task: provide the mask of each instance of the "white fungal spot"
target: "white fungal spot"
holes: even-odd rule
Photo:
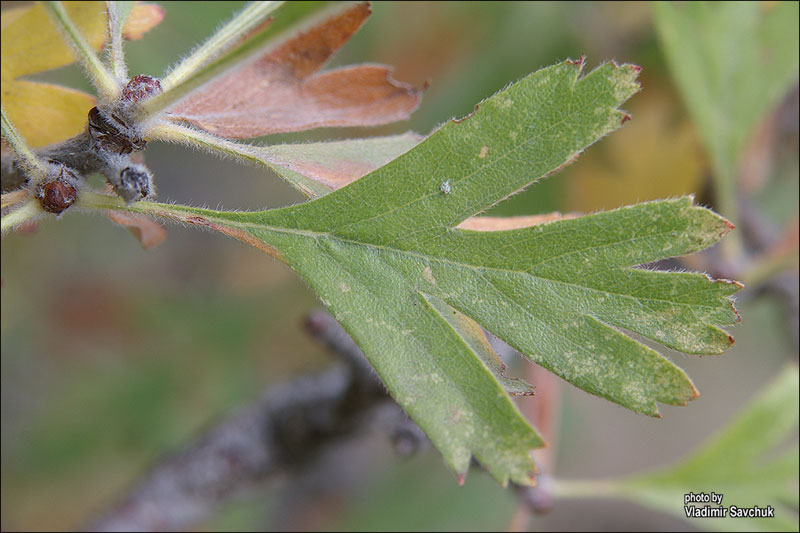
[[[446,195],[450,193],[451,191],[451,186],[449,180],[446,180],[440,185],[440,189],[441,193]]]
[[[482,146],[478,156],[480,159],[485,158],[488,153],[489,149],[488,146],[484,146],[486,145]]]

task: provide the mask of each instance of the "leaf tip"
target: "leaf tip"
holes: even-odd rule
[[[464,486],[466,477],[466,472],[461,472],[456,474],[458,486]]]
[[[580,72],[583,68],[585,61],[586,57],[584,53],[581,53],[581,54],[578,60],[573,60],[570,58],[567,59],[566,62],[577,67],[579,71]]]

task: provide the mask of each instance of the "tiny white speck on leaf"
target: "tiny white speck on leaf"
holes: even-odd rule
[[[440,185],[440,189],[441,193],[446,195],[450,193],[451,191],[451,186],[449,180],[446,180]]]

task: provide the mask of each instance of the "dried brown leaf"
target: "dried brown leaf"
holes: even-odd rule
[[[166,238],[167,234],[166,229],[157,222],[145,216],[117,211],[108,211],[107,216],[114,222],[127,228],[130,233],[136,238],[144,249],[148,249],[156,246],[162,243]]]
[[[501,231],[522,228],[553,221],[576,218],[582,216],[580,213],[567,213],[553,212],[545,214],[525,216],[501,217],[479,216],[469,218],[460,223],[457,227],[461,229],[465,229],[477,231]]]
[[[163,8],[155,4],[147,4],[137,3],[126,20],[123,29],[123,35],[126,40],[138,40],[148,31],[160,23],[163,19],[165,15]]]
[[[342,68],[322,73],[316,73],[355,32],[372,12],[367,3],[350,6],[219,79],[208,84],[177,104],[171,111],[172,120],[182,120],[219,135],[231,138],[251,138],[275,133],[305,130],[318,127],[373,126],[405,119],[418,105],[422,92],[393,79],[389,67],[381,65],[361,65]]]

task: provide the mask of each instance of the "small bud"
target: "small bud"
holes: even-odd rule
[[[144,150],[147,141],[138,137],[123,117],[112,112],[107,114],[94,107],[88,113],[88,131],[94,151],[99,154],[103,151],[121,155]]]
[[[145,198],[151,193],[152,187],[152,178],[148,169],[141,165],[132,165],[121,170],[119,177],[120,185],[114,185],[117,194],[125,200],[129,204],[135,201]]]
[[[123,99],[134,102],[151,97],[162,92],[160,81],[156,78],[146,75],[138,75],[129,80],[122,92]]]
[[[57,177],[54,179],[46,178],[37,185],[36,196],[39,200],[43,210],[50,213],[59,214],[71,206],[77,200],[77,191],[75,186],[70,182],[78,179],[73,172],[62,166]]]

